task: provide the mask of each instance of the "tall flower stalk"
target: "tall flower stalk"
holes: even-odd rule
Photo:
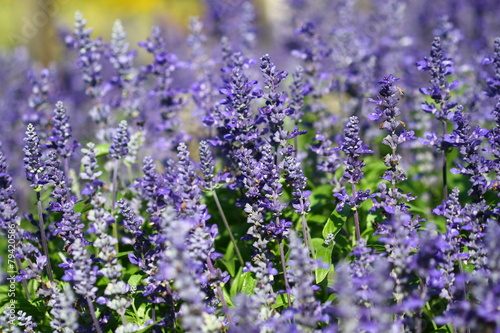
[[[442,133],[439,138],[435,133],[425,133],[427,140],[423,142],[433,145],[441,155],[441,168],[443,183],[443,200],[446,200],[448,195],[448,185],[447,174],[448,170],[447,163],[447,154],[449,147],[443,139],[447,134],[447,122],[450,112],[458,105],[450,101],[451,97],[450,92],[459,85],[457,81],[449,83],[446,78],[453,73],[453,60],[444,56],[440,38],[436,36],[433,41],[429,58],[424,58],[424,61],[417,62],[417,68],[421,71],[429,72],[431,76],[431,86],[419,89],[421,93],[430,97],[435,102],[431,103],[426,102],[422,103],[422,111],[433,114],[441,124],[442,128]],[[431,140],[427,139],[434,138]]]
[[[233,234],[224,212],[220,203],[218,196],[216,192],[217,185],[219,182],[218,177],[214,174],[215,168],[213,164],[213,157],[211,152],[206,141],[200,141],[199,152],[201,167],[203,178],[203,185],[204,189],[211,192],[214,198],[217,207],[230,238],[234,248],[239,261],[242,266],[244,266],[244,261],[235,238]]]
[[[33,125],[29,124],[27,128],[26,135],[24,139],[25,145],[23,150],[25,155],[24,160],[24,166],[27,180],[30,182],[36,193],[38,217],[42,248],[45,256],[46,256],[46,268],[50,281],[54,281],[54,279],[50,262],[47,237],[45,232],[45,228],[41,198],[40,194],[44,185],[48,183],[48,176],[46,172],[46,168],[45,163],[42,158],[42,152],[40,144],[40,140]]]
[[[128,144],[130,140],[130,135],[129,135],[127,122],[124,120],[120,122],[119,127],[113,136],[113,141],[110,147],[110,156],[115,159],[114,164],[112,184],[112,203],[111,208],[114,213],[116,206],[117,184],[117,178],[120,164],[120,160],[124,158],[129,152],[128,148]],[[118,227],[116,223],[113,226],[113,236],[118,239]],[[118,251],[118,243],[116,243],[115,246]]]
[[[358,210],[362,202],[371,197],[368,190],[364,193],[361,189],[358,193],[357,187],[364,175],[362,168],[366,165],[360,158],[361,154],[374,153],[364,145],[359,135],[359,119],[355,116],[351,116],[344,130],[341,145],[338,149],[343,151],[346,155],[346,158],[344,162],[345,168],[342,178],[346,181],[351,184],[351,195],[348,195],[345,189],[334,195],[339,199],[338,210],[342,210],[345,204],[348,204],[354,212],[354,217],[356,238],[359,242],[361,238],[361,233]]]
[[[376,99],[369,100],[377,105],[376,112],[369,114],[370,120],[382,120],[379,129],[388,131],[388,133],[381,142],[391,149],[391,153],[387,154],[383,159],[384,164],[387,168],[382,177],[385,180],[390,183],[390,189],[388,189],[385,183],[379,184],[379,192],[374,195],[381,199],[381,203],[374,200],[374,208],[382,208],[389,216],[394,214],[398,210],[406,213],[407,207],[404,201],[410,201],[414,199],[410,194],[405,194],[395,185],[407,179],[406,173],[400,165],[401,157],[398,152],[398,146],[407,141],[415,139],[413,131],[408,131],[399,128],[406,126],[404,122],[398,119],[401,114],[398,104],[403,93],[401,89],[394,84],[400,79],[390,75],[379,81],[380,87],[379,94]]]

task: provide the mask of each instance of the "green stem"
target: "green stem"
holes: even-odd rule
[[[92,302],[90,298],[88,296],[86,299],[89,307],[89,311],[93,321],[95,327],[97,332],[100,333],[102,333],[99,323],[95,314],[95,310]]]
[[[220,214],[221,214],[222,219],[225,226],[228,231],[230,239],[233,244],[236,253],[239,261],[242,266],[244,266],[244,261],[238,247],[237,243],[231,230],[228,222],[222,208],[215,190],[215,188],[212,192],[215,201]]]
[[[291,307],[291,289],[288,280],[287,276],[286,263],[284,253],[284,251],[283,242],[281,238],[279,241],[279,245],[280,255],[282,265],[284,282],[285,282],[285,286],[287,293],[288,308],[289,307]]]
[[[41,235],[41,241],[43,250],[45,255],[47,259],[47,264],[46,268],[49,279],[52,283],[54,280],[49,255],[48,246],[43,217],[42,203],[41,200],[40,191],[36,191],[37,201],[37,207],[39,219],[39,227]]]
[[[232,322],[230,315],[229,309],[221,287],[218,283],[216,287],[217,294],[218,294],[222,304],[223,310],[225,315],[228,320],[229,326],[231,326]],[[207,260],[207,265],[211,273],[216,274],[216,271],[211,259],[208,255]]]
[[[447,160],[446,151],[444,148],[442,151],[442,166],[443,186],[443,201],[446,201],[448,197],[447,173]],[[443,132],[443,138],[447,133],[447,125],[446,120],[442,120]]]
[[[67,157],[64,157],[63,159],[64,173],[64,177],[66,185],[68,189],[68,191],[66,197],[67,201],[69,201],[71,197],[71,190],[69,178],[69,161]]]
[[[355,232],[356,234],[357,241],[359,241],[361,238],[360,226],[359,219],[359,214],[357,208],[354,211]],[[354,183],[352,183],[352,196],[354,197],[356,194],[357,189],[356,188],[356,184]]]
[[[119,165],[119,159],[116,159],[114,165],[113,175],[112,186],[112,213],[114,216],[116,206],[117,186],[117,177]],[[112,234],[113,232],[113,237],[118,241],[118,224],[116,221],[113,223],[113,227]],[[118,253],[119,251],[119,241],[115,245],[115,248]]]
[[[27,281],[23,279],[22,281],[22,285],[26,295],[26,298],[29,299],[31,298],[28,287],[27,282]],[[22,269],[22,264],[19,258],[16,258],[16,264],[18,268],[18,271]]]

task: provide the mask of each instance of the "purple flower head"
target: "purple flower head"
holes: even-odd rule
[[[49,104],[50,80],[50,73],[48,69],[42,69],[40,73],[40,78],[38,79],[34,73],[30,71],[28,74],[31,86],[31,94],[28,100],[28,106],[33,109],[23,115],[23,119],[26,124],[31,123],[43,130],[42,133],[42,137],[45,137],[45,129],[47,125],[47,116],[45,112]]]
[[[366,144],[364,145],[359,135],[359,119],[355,116],[351,116],[344,130],[343,135],[339,149],[343,151],[346,155],[344,163],[346,167],[342,177],[349,183],[359,184],[364,174],[361,170],[365,165],[359,158],[362,154],[373,153],[373,151],[368,149]]]
[[[368,115],[371,120],[376,120],[380,119],[384,122],[379,126],[389,131],[393,131],[403,123],[395,119],[402,114],[397,106],[403,93],[401,89],[394,85],[395,82],[399,81],[399,78],[395,78],[392,74],[383,78],[379,83],[381,86],[376,100],[372,99],[368,100],[378,105],[376,108],[376,112]]]
[[[294,314],[294,319],[300,326],[312,329],[316,328],[319,322],[326,321],[326,317],[322,314],[324,310],[320,302],[315,298],[314,293],[315,288],[313,271],[318,268],[317,263],[311,260],[309,254],[309,250],[304,246],[304,242],[300,239],[295,231],[291,231],[289,239],[290,241],[290,254],[288,260],[288,278],[292,288],[291,291],[293,298],[293,308],[297,310]]]
[[[173,87],[173,82],[172,74],[182,65],[175,54],[168,52],[166,44],[162,36],[160,28],[156,26],[152,28],[150,39],[149,37],[146,42],[141,42],[138,44],[153,56],[153,62],[142,69],[145,74],[155,77],[155,83],[153,86],[153,90],[149,92],[149,95],[156,98],[160,112],[161,117],[160,122],[157,128],[163,131],[175,131],[180,122],[177,116],[178,111],[185,105],[185,101],[181,96],[182,91]]]
[[[129,151],[128,149],[128,145],[130,141],[130,136],[128,130],[128,123],[124,120],[119,123],[119,128],[115,132],[113,136],[113,141],[109,149],[110,156],[117,159],[123,158],[127,155]]]
[[[436,118],[439,120],[444,121],[448,115],[448,114],[456,105],[456,103],[449,102],[450,96],[450,91],[457,87],[457,82],[449,83],[447,81],[447,77],[453,73],[453,63],[451,59],[444,57],[439,36],[435,37],[432,44],[430,58],[426,58],[422,61],[417,63],[417,67],[419,70],[429,72],[431,76],[430,87],[420,89],[421,93],[429,96],[433,99],[434,103],[423,102],[422,109],[426,112],[435,114]]]
[[[264,87],[269,90],[269,94],[277,93],[277,89],[282,81],[287,77],[288,73],[285,71],[281,71],[277,70],[275,65],[273,64],[269,55],[265,54],[261,59],[260,69],[263,75],[264,79]]]
[[[304,71],[302,67],[298,66],[293,74],[293,80],[291,85],[289,87],[290,93],[289,116],[297,123],[301,122],[302,118],[304,114],[304,98],[308,95],[309,91],[304,82]]]
[[[46,172],[46,167],[45,163],[42,158],[42,152],[40,144],[40,140],[34,127],[31,123],[27,127],[26,135],[24,139],[25,143],[23,151],[25,156],[23,160],[27,180],[32,184],[30,185],[36,189],[41,189],[42,186],[48,183],[48,178]]]
[[[96,158],[97,150],[94,143],[89,142],[86,148],[81,148],[82,156],[81,162],[83,171],[80,173],[80,177],[82,180],[86,180],[90,181],[85,184],[85,189],[81,193],[88,196],[93,196],[98,190],[98,189],[104,185],[104,182],[99,179],[103,172],[98,170],[99,166]]]
[[[2,147],[2,143],[0,141],[0,234],[3,236],[8,234],[9,244],[15,244],[14,254],[17,259],[21,259],[19,255],[22,250],[20,242],[27,237],[23,236],[24,230],[21,229],[20,222],[18,215],[18,207],[14,198],[15,192],[12,182],[12,177],[8,171],[7,172],[8,167]]]
[[[72,134],[72,130],[67,113],[66,109],[61,101],[56,103],[56,108],[54,109],[53,122],[52,136],[47,140],[51,143],[47,146],[50,148],[56,149],[59,155],[64,158],[68,158],[72,156],[78,145],[76,140],[71,140]]]
[[[71,245],[77,238],[82,239],[85,244],[86,242],[83,233],[84,224],[81,219],[81,214],[74,211],[74,202],[65,202],[61,210],[62,212],[62,217],[60,221],[56,222],[56,229],[54,232],[55,235],[63,239],[66,245]]]
[[[40,80],[37,80],[36,76],[32,71],[28,74],[32,88],[32,93],[29,99],[28,103],[29,107],[36,111],[41,111],[48,103],[48,96],[50,88],[49,81],[50,77],[50,73],[48,69],[43,69],[40,73]]]
[[[476,200],[478,200],[483,197],[487,190],[488,182],[485,175],[489,173],[490,169],[490,164],[483,155],[479,153],[483,138],[488,136],[488,129],[478,127],[472,128],[468,115],[463,112],[463,109],[460,105],[455,111],[449,115],[450,120],[455,124],[455,128],[451,134],[444,134],[444,141],[447,145],[458,147],[463,160],[469,164],[465,166],[458,165],[458,169],[452,169],[452,173],[461,173],[469,176],[472,186],[467,193]]]
[[[87,86],[86,94],[91,97],[100,97],[103,93],[102,86],[102,69],[101,58],[103,53],[101,39],[93,40],[89,37],[93,29],[86,28],[87,21],[84,18],[80,12],[75,12],[75,21],[73,35],[66,37],[65,41],[68,47],[75,48],[78,52],[78,58],[77,65],[82,72],[83,76],[83,80]]]
[[[79,326],[78,322],[79,312],[74,308],[75,298],[73,291],[69,287],[65,287],[63,291],[61,291],[56,287],[49,303],[52,307],[50,313],[53,318],[50,323],[50,326],[56,331],[65,331],[63,330],[73,331],[77,330]]]
[[[307,179],[304,175],[300,162],[294,156],[287,154],[282,162],[280,166],[284,173],[286,183],[292,187],[292,196],[293,194],[292,206],[296,213],[303,215],[310,211],[310,200],[309,202],[310,191],[306,190],[307,183]]]
[[[97,266],[93,265],[92,259],[88,256],[88,252],[85,248],[85,244],[84,240],[80,238],[76,238],[74,242],[68,251],[72,257],[72,261],[68,264],[63,277],[62,278],[63,281],[69,281],[73,282],[73,288],[77,294],[90,299],[95,299],[98,288],[95,285],[97,278]]]
[[[425,280],[430,293],[439,293],[445,286],[447,281],[443,273],[442,266],[446,264],[449,259],[448,255],[450,247],[444,236],[436,231],[436,226],[430,223],[426,224],[426,230],[421,232],[420,237],[419,250],[412,256],[412,260],[410,266],[419,276]]]
[[[134,73],[133,60],[136,54],[136,51],[129,51],[129,44],[127,41],[127,35],[120,20],[116,20],[113,25],[110,48],[108,57],[117,74],[111,81],[118,86],[122,86],[131,82]]]
[[[123,218],[122,222],[126,231],[130,233],[135,237],[137,237],[142,234],[141,228],[144,222],[142,217],[135,214],[131,207],[130,203],[126,201],[123,197],[122,199],[118,200],[117,204],[119,213]]]
[[[489,97],[494,97],[500,94],[500,39],[498,36],[494,41],[494,54],[488,58],[483,60],[483,64],[493,64],[494,68],[494,75],[487,78],[486,81],[488,89],[484,93]]]
[[[399,201],[402,199],[409,201],[414,199],[410,193],[406,194],[402,193],[396,186],[397,183],[407,179],[406,172],[401,168],[400,163],[402,157],[396,152],[399,145],[407,141],[415,139],[413,131],[398,130],[398,126],[406,126],[404,122],[396,118],[401,114],[397,105],[399,102],[399,96],[404,95],[401,89],[392,84],[399,80],[390,75],[379,82],[381,86],[377,100],[370,100],[378,105],[376,112],[371,119],[377,119],[381,118],[383,122],[378,127],[389,132],[381,142],[386,145],[391,149],[391,153],[387,154],[383,159],[385,165],[387,169],[381,178],[387,181],[392,185],[389,189],[383,182],[379,186],[379,192],[373,196],[380,198],[380,202],[374,199],[374,209],[379,208],[383,208],[386,213],[393,214],[398,206],[403,211],[407,211],[406,205]]]
[[[206,205],[201,203],[202,199],[202,192],[200,186],[201,180],[194,168],[194,165],[189,156],[189,152],[185,143],[181,142],[178,147],[177,179],[176,190],[175,189],[176,199],[175,205],[179,214],[195,218],[196,222],[201,225],[205,225],[210,216],[207,214]]]
[[[200,143],[199,148],[199,152],[201,168],[202,173],[203,177],[203,187],[207,190],[212,190],[218,185],[214,181],[214,177],[215,177],[214,173],[215,169],[214,164],[213,157],[207,142],[203,140]]]

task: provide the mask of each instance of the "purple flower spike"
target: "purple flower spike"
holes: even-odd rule
[[[40,144],[40,140],[34,127],[32,124],[29,124],[27,128],[26,135],[24,139],[25,143],[23,151],[25,155],[24,160],[23,158],[27,181],[28,180],[31,184],[31,186],[38,190],[44,185],[48,183],[48,178],[46,174],[46,167],[45,163],[42,158],[42,152]]]
[[[71,141],[72,133],[72,129],[69,123],[69,119],[66,109],[61,101],[56,103],[56,107],[54,111],[53,119],[53,123],[52,136],[47,140],[50,141],[49,149],[50,148],[56,149],[59,155],[64,158],[68,158],[72,156],[78,145],[76,140]]]
[[[130,136],[128,130],[128,123],[124,120],[119,123],[119,128],[115,132],[113,136],[113,141],[110,147],[109,151],[111,157],[118,159],[123,158],[129,153],[128,146],[130,140]]]

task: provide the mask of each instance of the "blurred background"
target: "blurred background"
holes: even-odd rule
[[[90,0],[83,1],[71,0],[0,0],[0,51],[11,50],[20,45],[26,45],[33,60],[39,61],[41,66],[45,66],[62,56],[62,38],[60,34],[72,29],[75,11],[80,11],[87,20],[88,24],[93,30],[92,37],[102,36],[104,41],[108,41],[114,20],[119,18],[124,25],[128,35],[128,39],[132,47],[149,35],[152,25],[159,25],[168,28],[164,30],[174,36],[178,36],[188,29],[189,16],[202,16],[207,9],[205,2],[201,0]],[[255,1],[256,9],[261,13],[265,11],[265,0]],[[228,5],[233,2],[227,0]]]

